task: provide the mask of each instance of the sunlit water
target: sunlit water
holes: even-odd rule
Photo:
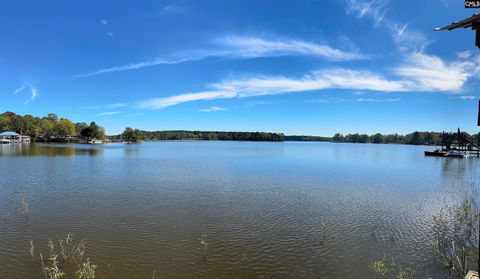
[[[442,270],[434,260],[430,243],[432,236],[432,218],[444,203],[451,203],[471,187],[480,165],[480,159],[452,159],[424,157],[423,151],[429,147],[393,145],[308,143],[275,143],[184,141],[134,144],[86,145],[0,145],[0,278],[43,278],[39,261],[30,257],[30,240],[34,240],[35,252],[48,253],[47,240],[64,238],[69,231],[78,239],[87,239],[87,256],[98,266],[97,278],[151,278],[154,269],[158,278],[373,278],[369,263],[393,256],[398,266],[414,269],[419,277],[443,278]],[[199,239],[204,234],[208,235],[208,246],[205,257]],[[29,203],[29,214],[22,213],[21,202],[23,198]]]

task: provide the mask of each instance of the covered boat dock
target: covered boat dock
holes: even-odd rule
[[[28,136],[21,135],[15,132],[8,131],[6,132],[0,133],[0,144],[20,143],[30,143],[30,137]]]

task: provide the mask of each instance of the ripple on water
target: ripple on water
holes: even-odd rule
[[[42,278],[37,266],[29,260],[29,241],[33,239],[38,251],[47,251],[46,244],[49,238],[60,239],[70,232],[78,238],[85,238],[88,244],[87,253],[98,266],[98,278],[151,278],[154,269],[158,278],[370,278],[368,264],[394,253],[400,266],[416,268],[418,274],[432,276],[439,273],[432,261],[430,246],[432,216],[438,209],[438,200],[449,199],[462,187],[451,182],[471,175],[470,171],[479,165],[474,161],[464,164],[425,159],[417,146],[343,145],[292,143],[278,144],[266,143],[170,142],[133,146],[111,146],[99,152],[75,151],[56,156],[41,154],[18,157],[11,155],[0,160],[0,214],[12,212],[11,218],[0,225],[0,274],[12,278]],[[27,219],[19,213],[19,202],[25,195],[30,203],[30,214]],[[208,249],[204,252],[199,240],[203,233],[208,235]]]

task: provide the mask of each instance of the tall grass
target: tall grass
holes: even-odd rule
[[[455,275],[462,279],[471,269],[478,269],[479,245],[479,228],[480,216],[478,203],[472,195],[465,197],[461,203],[455,206],[444,206],[438,215],[434,217],[434,228],[435,238],[432,244],[435,256],[438,262],[451,271]]]
[[[51,255],[51,257],[49,259],[51,263],[50,266],[46,266],[45,269],[47,276],[48,274],[48,279],[57,279],[62,277],[66,274],[58,267],[59,262],[57,260],[58,255]]]
[[[392,278],[401,279],[413,279],[415,276],[415,271],[409,268],[402,268],[397,265],[394,256],[389,259],[385,258],[380,261],[376,261],[369,264],[370,269],[373,271],[375,279],[388,279]]]
[[[72,269],[76,267],[75,278],[80,279],[94,279],[97,266],[91,263],[89,257],[84,261],[86,250],[86,241],[84,240],[75,241],[72,234],[68,233],[65,239],[59,240],[57,244],[50,239],[47,245],[49,249],[49,254],[48,263],[46,264],[42,253],[39,253],[39,256],[41,265],[41,269],[44,275],[45,279],[58,279],[67,275],[64,270],[68,269]],[[33,241],[30,241],[30,254],[34,259],[35,251]]]
[[[87,258],[86,262],[82,263],[79,268],[76,272],[75,274],[77,279],[94,279],[95,277],[95,271],[97,267],[96,265],[90,263],[90,260]]]

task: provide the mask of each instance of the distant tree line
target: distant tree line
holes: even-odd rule
[[[332,141],[332,138],[330,137],[312,136],[307,136],[299,135],[301,136],[296,135],[292,135],[290,136],[286,136],[284,137],[285,141],[328,141],[326,142]]]
[[[254,141],[284,141],[285,139],[284,135],[280,133],[252,132],[230,132],[208,131],[187,131],[183,130],[167,131],[143,131],[127,127],[123,133],[115,136],[109,136],[109,139],[114,140],[123,140],[129,142],[133,142],[143,140],[148,140],[152,141],[157,140],[211,140]]]
[[[392,134],[383,134],[377,133],[372,135],[362,134],[350,134],[344,135],[339,133],[335,134],[331,141],[336,142],[366,143],[374,143],[379,144],[383,143],[388,144],[400,144],[423,145],[440,145],[451,142],[457,135],[457,133],[428,132],[419,132],[417,131],[406,135]],[[460,133],[476,144],[480,144],[480,133],[471,135],[465,132]]]
[[[152,141],[157,140],[221,140],[244,141],[325,141],[332,142],[392,144],[435,145],[449,144],[454,141],[458,133],[424,132],[417,131],[406,135],[392,134],[382,134],[378,133],[371,135],[354,133],[345,135],[338,133],[331,137],[309,136],[286,136],[281,133],[253,132],[230,132],[208,131],[189,131],[183,130],[161,131],[144,131],[127,127],[123,133],[118,135],[110,136],[108,138],[115,141],[119,141],[136,142],[144,140]],[[59,118],[56,114],[52,113],[40,118],[30,115],[21,116],[13,112],[5,112],[0,115],[0,132],[11,131],[30,136],[33,140],[40,141],[64,141],[68,138],[79,138],[89,140],[94,138],[99,139],[105,139],[105,129],[94,122],[89,123],[81,122],[75,123],[68,119],[64,118]],[[480,145],[480,133],[471,135],[462,131],[461,136],[472,142]]]
[[[46,116],[41,118],[30,115],[21,116],[13,112],[5,112],[0,115],[0,132],[10,131],[29,136],[34,140],[41,141],[63,141],[67,138],[71,137],[84,138],[88,140],[93,138],[100,139],[105,138],[105,129],[94,122],[88,124],[83,122],[75,123],[68,119],[64,118],[59,118],[56,114],[51,113]]]
[[[229,132],[207,131],[187,131],[183,130],[163,131],[144,131],[127,127],[123,133],[115,136],[109,136],[110,140],[117,141],[136,142],[144,140],[148,141],[175,140],[223,140],[246,141],[319,141],[332,142],[355,143],[394,144],[431,145],[436,145],[449,144],[457,138],[457,133],[427,132],[414,132],[406,135],[392,134],[382,134],[378,133],[371,135],[354,133],[345,135],[338,133],[330,137],[295,135],[289,136],[279,133],[251,132]],[[474,143],[480,144],[480,133],[474,135],[470,135],[462,131],[462,137],[466,137]]]

